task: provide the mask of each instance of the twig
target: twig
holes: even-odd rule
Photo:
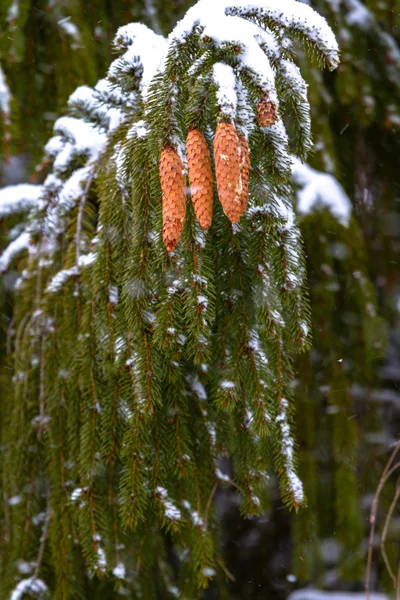
[[[78,214],[77,218],[77,222],[75,238],[76,250],[76,265],[79,269],[80,251],[80,240],[81,234],[84,209],[88,193],[91,185],[94,178],[95,172],[94,167],[89,175],[80,201]]]
[[[236,582],[236,580],[234,576],[223,563],[220,559],[217,558],[216,561],[217,563],[224,572],[229,579],[233,582]]]
[[[15,322],[14,315],[9,323],[9,324],[7,328],[7,332],[6,353],[9,357],[12,353],[12,339],[15,334],[15,328],[14,330]]]
[[[373,549],[373,544],[375,532],[376,518],[379,498],[384,485],[387,479],[393,471],[391,466],[396,456],[400,449],[400,441],[395,446],[395,447],[386,465],[378,485],[377,491],[376,491],[371,508],[370,519],[370,531],[367,562],[366,572],[365,589],[367,600],[370,600],[370,580]],[[393,468],[397,468],[397,465]]]
[[[207,526],[209,514],[210,507],[214,496],[220,482],[216,481],[212,489],[206,506],[204,518],[205,525]]]
[[[385,545],[386,540],[389,526],[392,516],[398,500],[400,496],[400,476],[396,486],[396,492],[389,509],[385,522],[381,538],[381,550],[384,561],[389,574],[393,580],[395,589],[397,585],[397,580],[396,576],[393,572],[390,563],[386,550]]]
[[[51,163],[51,159],[49,157],[45,157],[40,164],[35,169],[31,176],[29,177],[28,182],[28,183],[33,184],[36,180],[40,173]]]
[[[396,595],[396,600],[400,600],[400,565],[399,563],[398,572],[397,580]]]
[[[40,416],[39,437],[43,431],[45,424],[45,356],[46,340],[46,336],[44,333],[41,340],[40,357],[40,374],[39,397],[39,403],[40,410],[39,412]]]
[[[48,534],[48,530],[52,514],[50,508],[48,508],[46,517],[44,525],[37,559],[35,569],[33,575],[33,579],[37,579],[39,575],[41,565],[43,558],[46,543]]]

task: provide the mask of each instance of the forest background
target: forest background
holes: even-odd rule
[[[326,589],[363,590],[370,530],[369,521],[373,497],[394,443],[399,439],[400,409],[400,340],[399,321],[400,299],[399,261],[400,247],[400,72],[399,27],[400,5],[399,0],[312,0],[309,4],[326,17],[336,34],[341,51],[341,65],[334,73],[324,73],[304,55],[300,55],[300,67],[309,87],[315,153],[307,162],[315,170],[293,176],[298,190],[297,213],[305,242],[313,324],[313,349],[299,358],[296,367],[296,435],[299,445],[299,473],[307,491],[308,508],[291,514],[282,505],[277,485],[270,488],[270,510],[265,516],[247,520],[240,517],[235,490],[222,484],[215,497],[222,526],[222,544],[227,566],[229,593],[232,598],[282,598],[304,583]],[[79,84],[93,85],[105,75],[112,59],[111,44],[118,27],[137,20],[166,36],[193,3],[182,0],[96,0],[89,2],[74,0],[3,0],[0,6],[0,136],[0,186],[41,182],[47,166],[40,163],[55,120],[67,110],[68,97]],[[12,325],[15,270],[5,274],[0,284],[0,376],[3,391],[13,389],[9,337]],[[381,495],[371,585],[390,592],[394,582],[377,547],[396,489],[396,472]],[[386,532],[388,560],[398,569],[400,520],[394,513]],[[0,189],[0,249],[4,249],[18,233],[18,218],[2,213]],[[12,502],[3,495],[0,510],[1,531],[6,531]],[[2,455],[7,442],[6,419],[2,415],[0,428]],[[0,415],[7,414],[10,400],[0,394]],[[4,535],[0,541],[0,572],[4,561]]]

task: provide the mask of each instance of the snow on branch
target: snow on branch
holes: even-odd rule
[[[67,17],[60,19],[57,23],[64,34],[71,38],[75,43],[80,43],[80,33],[78,28],[71,20],[71,16],[67,16]],[[71,46],[73,48],[77,46]]]
[[[81,269],[90,265],[96,260],[97,256],[95,253],[90,253],[86,255],[81,255],[79,259],[79,264],[67,269],[64,269],[58,272],[50,281],[46,289],[47,293],[56,293],[60,291],[64,286],[70,278],[76,276],[80,274]]]
[[[346,0],[344,4],[348,11],[346,17],[346,21],[348,25],[352,26],[356,26],[362,29],[367,29],[374,25],[374,17],[370,10],[361,2],[358,0]]]
[[[39,205],[39,202],[43,192],[42,186],[27,184],[18,184],[18,185],[6,187],[0,190],[0,219],[8,217],[16,213],[26,212]]]
[[[288,482],[289,490],[296,504],[301,505],[304,499],[303,485],[296,473],[294,462],[294,440],[291,434],[287,412],[288,406],[288,402],[286,399],[282,398],[280,402],[280,408],[276,420],[277,425],[280,429],[281,443],[282,444],[281,453],[284,459],[284,468]]]
[[[365,592],[346,592],[336,591],[328,592],[311,588],[302,588],[304,589],[296,590],[289,595],[288,600],[364,600],[366,597]],[[389,600],[389,595],[378,593],[371,593],[369,596],[370,600]]]
[[[43,597],[47,593],[48,589],[46,584],[42,580],[35,577],[29,577],[31,578],[24,579],[20,581],[12,592],[9,600],[21,600],[27,594],[33,594],[39,598]]]
[[[0,109],[2,124],[4,145],[4,149],[6,160],[9,160],[8,142],[10,141],[10,136],[9,129],[11,122],[10,123],[11,103],[11,93],[9,88],[6,82],[6,79],[0,64]]]
[[[257,2],[250,0],[241,0],[233,2],[229,0],[220,0],[216,6],[215,0],[201,0],[188,11],[183,19],[179,22],[170,36],[169,40],[185,40],[196,25],[204,26],[204,35],[211,33],[211,37],[219,39],[228,31],[231,37],[232,22],[228,24],[226,17],[235,16],[271,23],[278,28],[292,31],[309,40],[324,56],[332,69],[337,68],[339,61],[339,51],[335,36],[325,19],[309,6],[295,0],[285,0],[281,2],[274,0],[263,0],[263,2]],[[242,31],[239,39],[246,46],[254,35],[249,36],[250,29],[246,32],[243,26],[243,19],[240,19]]]
[[[218,88],[217,93],[217,101],[218,105],[221,109],[222,113],[233,118],[236,116],[237,98],[235,88],[235,76],[232,67],[220,62],[214,64],[213,71],[213,79]]]
[[[166,489],[160,486],[156,487],[156,498],[161,504],[163,508],[166,520],[174,522],[181,520],[181,512],[173,503],[168,497],[168,493]]]
[[[128,108],[131,103],[130,98],[128,94],[122,94],[121,91],[113,86],[111,82],[106,79],[100,79],[94,88],[84,85],[78,87],[70,96],[68,101],[68,105],[73,112],[73,114],[77,113],[81,117],[82,115],[90,120],[95,120],[98,125],[104,130],[109,133],[115,130],[125,118],[122,108],[124,106]]]
[[[67,116],[63,116],[56,121],[54,127],[54,131],[68,140],[72,147],[71,148],[75,154],[87,155],[91,162],[96,160],[103,150],[107,140],[105,134],[100,133],[95,126],[82,120]],[[61,167],[62,161],[59,161],[58,167]]]
[[[159,69],[161,61],[166,50],[166,39],[155,33],[145,25],[140,23],[132,23],[118,29],[114,43],[116,48],[127,48],[123,56],[115,60],[111,65],[108,72],[108,77],[112,80],[117,79],[119,73],[128,73],[134,69],[140,77],[140,81],[139,86],[144,99],[146,98],[151,81]]]
[[[251,0],[240,0],[233,3],[232,0],[223,0],[225,13],[239,15],[247,18],[266,19],[273,22],[275,26],[288,30],[294,30],[314,44],[326,58],[331,69],[335,69],[339,63],[339,48],[334,34],[325,19],[312,8],[304,3],[293,0],[285,0],[281,2],[274,0],[263,0],[263,2],[255,2]]]
[[[69,107],[73,107],[74,105],[85,104],[89,105],[89,107],[93,107],[94,93],[94,89],[87,85],[82,85],[77,88],[69,97],[68,102]]]
[[[7,116],[10,114],[11,94],[8,86],[6,82],[5,75],[0,65],[0,109],[3,114]]]
[[[346,228],[349,224],[352,208],[351,202],[343,189],[336,179],[330,174],[318,172],[302,162],[293,156],[293,161],[292,174],[294,182],[299,186],[297,193],[297,210],[299,214],[307,214],[320,207],[327,208],[332,214]]]
[[[6,271],[9,267],[13,259],[24,250],[29,247],[31,237],[29,233],[24,232],[9,244],[0,257],[0,272]]]

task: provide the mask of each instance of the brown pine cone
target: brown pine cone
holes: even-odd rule
[[[211,160],[207,143],[204,136],[200,130],[196,128],[189,131],[186,142],[186,152],[191,196],[194,208],[198,221],[203,228],[208,229],[211,225],[213,213],[213,177]]]
[[[239,149],[239,138],[233,125],[225,122],[220,122],[217,127],[214,140],[214,155],[218,193],[221,204],[226,215],[233,224],[239,222],[241,214],[241,179]]]
[[[259,101],[257,107],[257,115],[258,125],[261,127],[266,127],[275,124],[278,120],[278,115],[277,108],[275,103],[269,99],[269,95],[265,94]]]
[[[177,152],[169,146],[162,150],[159,167],[160,179],[163,197],[162,196],[163,208],[163,237],[164,243],[168,252],[173,251],[179,242],[183,229],[186,213],[186,180],[183,163]]]
[[[248,200],[248,193],[250,170],[250,159],[249,146],[245,136],[239,135],[240,160],[240,164],[241,182],[242,188],[240,198],[241,210],[240,214],[242,215],[246,212],[247,208]]]

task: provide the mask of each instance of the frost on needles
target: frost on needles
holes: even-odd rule
[[[156,569],[167,593],[179,585],[191,599],[221,570],[212,501],[217,485],[234,485],[240,495],[242,515],[263,513],[268,503],[267,481],[276,472],[285,504],[296,509],[305,503],[302,485],[296,474],[296,446],[292,433],[292,361],[295,354],[310,347],[309,310],[302,245],[293,210],[291,150],[303,161],[312,147],[307,85],[294,61],[296,39],[325,66],[336,68],[339,50],[330,27],[312,8],[295,0],[255,2],[199,0],[166,40],[139,23],[119,28],[113,45],[119,55],[94,89],[82,85],[69,99],[69,115],[58,119],[41,168],[48,173],[40,186],[16,186],[0,204],[6,214],[25,213],[24,225],[0,265],[6,269],[22,249],[29,250],[19,262],[15,325],[15,392],[7,452],[10,467],[9,496],[24,495],[16,510],[15,527],[24,521],[26,506],[34,500],[36,508],[51,515],[47,536],[36,530],[29,538],[32,549],[47,542],[57,564],[55,581],[45,582],[59,598],[73,597],[84,581],[74,558],[78,544],[89,574],[122,579],[133,589]],[[232,225],[221,196],[223,190],[244,201]],[[166,535],[172,540],[180,564],[178,585],[164,552]],[[166,248],[163,241],[166,214],[181,227],[175,244]],[[200,170],[192,182],[186,179],[189,161],[185,145],[189,132],[195,131],[190,165]],[[207,230],[198,223],[190,196],[197,194],[199,207],[207,204]],[[192,186],[194,180],[202,182],[202,174],[208,179],[207,197]],[[291,116],[295,126],[290,140],[282,117]],[[233,470],[223,474],[220,458],[230,456]],[[237,191],[230,189],[230,174],[237,173]],[[213,143],[217,129],[223,133],[220,145]],[[32,472],[40,484],[32,489]],[[165,157],[160,181],[160,155]],[[34,572],[46,581],[39,565]],[[16,540],[13,557],[21,551]],[[217,151],[224,145],[228,158]]]

